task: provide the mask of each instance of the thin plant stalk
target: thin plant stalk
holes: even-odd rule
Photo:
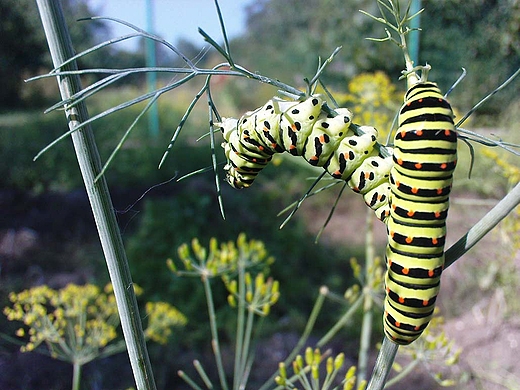
[[[73,367],[73,373],[72,390],[79,390],[80,388],[80,382],[81,374],[82,364],[78,362],[74,362]]]
[[[212,336],[212,346],[215,358],[220,382],[223,390],[227,390],[228,388],[225,375],[220,348],[218,334],[216,317],[213,298],[212,292],[209,279],[206,275],[202,277],[207,301],[209,318],[210,327]]]
[[[239,375],[242,369],[244,359],[242,355],[243,351],[245,311],[245,294],[245,270],[243,266],[243,262],[239,259],[238,272],[238,299],[237,322],[237,333],[236,338],[234,372],[235,375],[233,388],[237,389],[241,379]]]
[[[372,294],[368,293],[364,293],[363,311],[363,315],[360,339],[360,346],[358,358],[358,383],[360,383],[366,379],[371,336],[372,332],[373,310],[372,312],[373,303]],[[373,211],[367,207],[366,221],[365,246],[365,288],[371,288],[373,283],[375,256],[375,249],[373,225]]]
[[[360,295],[347,311],[321,339],[316,343],[317,347],[322,347],[334,337],[338,331],[339,331],[348,323],[364,301],[364,296]]]
[[[95,183],[94,179],[101,170],[101,163],[98,151],[91,128],[87,125],[80,131],[73,132],[71,136],[88,197],[90,202],[101,243],[107,264],[119,312],[123,332],[137,388],[141,390],[155,390],[156,388],[146,346],[134,290],[123,244],[106,181],[102,179]],[[37,0],[37,4],[54,65],[58,66],[74,55],[74,51],[59,1],[47,0]],[[65,100],[81,90],[79,76],[74,75],[57,76],[61,97]],[[89,118],[86,106],[82,102],[73,107],[65,106],[65,113],[71,130]],[[77,70],[76,63],[72,61],[61,70]]]
[[[239,386],[234,390],[244,389],[247,381],[248,363],[252,363],[252,359],[249,359],[250,355],[249,353],[250,343],[251,340],[255,314],[253,310],[248,310],[248,314],[247,319],[245,332],[242,349],[240,371],[234,374],[238,376],[238,382]]]
[[[295,346],[287,358],[285,359],[284,364],[287,365],[292,361],[303,347],[307,341],[311,333],[320,312],[323,306],[326,297],[329,293],[327,286],[322,286],[320,289],[319,294],[314,304],[313,308],[309,317],[303,333]],[[260,388],[259,390],[264,390],[268,389],[270,385],[274,382],[274,379],[278,373],[278,369]]]

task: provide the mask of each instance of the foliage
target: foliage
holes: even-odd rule
[[[455,0],[444,1],[426,0],[422,5],[426,11],[421,16],[421,23],[425,32],[420,35],[421,45],[420,59],[426,60],[434,67],[434,77],[445,90],[460,76],[462,66],[467,69],[468,74],[461,86],[454,91],[452,99],[460,107],[468,108],[473,104],[476,97],[483,96],[518,68],[520,52],[520,5],[519,1],[499,0],[473,0],[469,1]],[[513,88],[503,92],[479,111],[478,115],[489,115],[493,117],[518,96]]]
[[[39,22],[37,7],[35,1],[25,0],[4,0],[0,6],[0,12],[3,16],[4,23],[0,26],[0,33],[3,37],[0,46],[0,70],[0,77],[3,87],[0,93],[0,108],[11,108],[21,105],[21,91],[24,77],[44,66],[50,66],[50,60],[47,53],[47,46],[42,28]],[[107,32],[102,23],[88,24],[71,24],[71,35],[85,48],[91,46],[97,37]],[[91,15],[86,2],[79,0],[62,1],[67,15],[71,22],[82,16],[87,16]]]
[[[34,1],[28,0],[4,0],[0,5],[0,12],[4,21],[0,26],[0,33],[2,37],[0,44],[0,79],[3,87],[0,93],[0,107],[11,107],[20,103],[20,90],[24,72],[34,72],[46,62],[46,42],[38,21],[37,10]]]
[[[0,143],[0,153],[9,164],[3,164],[0,168],[0,188],[38,193],[50,191],[66,191],[79,188],[82,184],[78,171],[77,161],[66,140],[51,149],[34,162],[33,159],[39,151],[66,130],[66,121],[57,113],[50,113],[43,117],[38,112],[14,111],[0,116],[0,133],[4,142]],[[161,127],[158,135],[153,136],[149,133],[145,117],[138,124],[123,153],[119,155],[114,164],[114,170],[108,172],[107,176],[113,188],[137,188],[143,192],[151,186],[175,176],[176,172],[184,174],[208,164],[210,160],[207,146],[194,144],[190,139],[183,138],[180,142],[180,146],[175,152],[171,161],[160,170],[157,167],[170,133],[182,116],[183,102],[173,102],[165,98],[157,107],[161,118]],[[100,145],[100,153],[105,159],[115,145],[117,138],[136,115],[138,108],[131,108],[116,115],[108,116],[93,125],[96,138]],[[102,99],[105,103],[114,102],[131,92],[126,89],[120,89],[115,92],[105,94]],[[196,137],[205,121],[188,121],[186,131]],[[92,112],[96,113],[101,102],[94,99],[90,102]]]
[[[78,389],[81,366],[93,360],[124,351],[126,347],[123,339],[117,340],[117,328],[119,324],[118,310],[111,285],[107,285],[102,293],[97,286],[89,284],[82,286],[71,284],[58,291],[44,285],[8,295],[13,307],[4,308],[4,313],[10,321],[21,321],[25,326],[17,330],[16,335],[21,338],[29,337],[29,341],[20,348],[22,352],[36,351],[42,353],[47,353],[38,347],[45,344],[51,357],[71,363],[74,367],[73,389]],[[186,320],[184,315],[166,302],[147,302],[146,309],[148,324],[145,333],[147,338],[161,344],[167,344],[173,326],[185,326]],[[139,288],[135,286],[136,292],[140,292]]]
[[[396,80],[402,69],[402,62],[397,51],[390,45],[375,45],[364,38],[368,37],[381,36],[379,25],[357,12],[361,9],[377,15],[376,2],[371,0],[356,0],[346,4],[340,0],[323,0],[304,3],[284,0],[266,0],[249,5],[246,34],[232,42],[237,54],[243,63],[267,75],[273,74],[272,69],[276,69],[276,77],[294,84],[301,84],[301,80],[315,69],[318,55],[325,57],[338,46],[344,46],[322,79],[339,91],[344,83],[362,72],[372,72],[382,70]],[[458,106],[467,109],[474,103],[475,96],[482,96],[507,77],[518,67],[519,40],[518,3],[505,0],[477,0],[467,1],[455,0],[441,1],[429,0],[422,3],[426,11],[421,14],[420,63],[426,61],[433,66],[435,78],[443,90],[447,90],[460,75],[462,66],[468,70],[468,77],[454,94]],[[500,98],[487,105],[483,113],[496,116],[516,95],[513,89],[501,94]]]
[[[288,377],[285,363],[280,363],[279,375],[275,379],[279,389],[295,389],[294,383],[298,381],[304,390],[318,390],[339,389],[339,385],[334,387],[334,381],[339,373],[344,367],[345,359],[345,355],[341,353],[333,357],[321,352],[318,348],[313,350],[309,346],[305,351],[304,357],[298,355],[292,363],[292,367],[294,375],[292,377]],[[342,390],[353,390],[356,382],[355,372],[356,370],[355,366],[351,366],[346,372],[344,378],[341,382]],[[324,361],[325,363],[326,376],[321,384],[320,371],[320,367]],[[364,390],[366,386],[366,382],[362,382],[355,388],[358,390]]]
[[[220,348],[217,319],[215,312],[215,307],[210,279],[217,277],[221,278],[229,292],[228,301],[231,306],[237,309],[237,314],[235,340],[235,360],[233,376],[233,389],[245,388],[248,381],[252,359],[252,344],[255,316],[264,317],[268,315],[271,307],[277,302],[280,295],[278,282],[271,278],[265,279],[265,273],[274,260],[267,252],[262,242],[254,240],[247,241],[245,234],[239,234],[236,243],[231,241],[219,245],[216,239],[211,239],[207,249],[201,246],[197,239],[192,240],[191,247],[186,244],[181,245],[178,249],[178,255],[185,269],[179,270],[173,261],[169,261],[170,270],[180,276],[190,276],[200,278],[204,288],[207,303],[213,350],[215,357],[221,388],[228,389],[223,363],[223,358]],[[214,388],[208,377],[200,366],[199,374],[209,388]],[[199,388],[185,373],[181,372],[181,377],[195,389]],[[253,270],[257,274],[254,278],[250,275]]]
[[[340,45],[344,49],[340,52],[324,77],[324,82],[338,84],[364,71],[383,69],[389,73],[396,74],[400,69],[396,52],[387,46],[374,46],[363,38],[373,35],[376,27],[358,12],[360,8],[374,13],[376,9],[375,2],[367,0],[350,1],[347,6],[342,0],[325,0],[309,2],[270,0],[265,0],[251,5],[248,9],[246,35],[232,43],[243,62],[265,74],[272,74],[271,69],[277,69],[277,78],[293,83],[299,84],[306,75],[312,74],[316,67],[318,55],[325,57]],[[288,61],[295,66],[287,66]]]
[[[392,134],[392,124],[395,114],[402,103],[402,93],[398,92],[396,87],[385,73],[380,71],[372,73],[362,73],[354,77],[348,84],[348,93],[345,95],[338,94],[337,101],[344,101],[345,106],[350,107],[354,114],[354,120],[365,125],[373,126],[378,129],[379,137],[383,144],[385,140]]]

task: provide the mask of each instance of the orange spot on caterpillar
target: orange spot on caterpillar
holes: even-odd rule
[[[407,237],[405,240],[406,243],[409,244],[413,241],[413,237]]]
[[[296,125],[294,122],[292,125],[291,123],[291,128],[293,131],[297,131],[298,130]]]
[[[432,238],[432,243],[435,245],[439,244],[438,243],[438,239],[436,238]]]
[[[419,189],[415,187],[411,189],[411,191],[413,194],[417,194],[419,190]]]
[[[445,129],[445,131],[444,132],[446,136],[450,136],[451,132],[451,130],[449,129]]]
[[[418,136],[422,136],[423,135],[423,131],[421,130],[416,130],[416,135]]]
[[[434,216],[437,218],[440,218],[441,214],[439,211],[435,211],[437,212],[434,212]]]
[[[395,233],[394,231],[390,231],[389,234],[391,238],[393,238]]]
[[[420,163],[416,163],[415,166],[415,168],[419,170],[422,169],[422,164]]]
[[[411,217],[415,214],[415,211],[409,210],[407,213],[408,216]]]
[[[292,144],[291,144],[289,148],[291,150],[297,149],[296,148],[296,146]]]
[[[406,134],[406,131],[401,131],[400,133],[402,138],[404,138]]]
[[[420,330],[420,326],[415,326],[414,329],[415,331],[419,331]]]
[[[441,169],[446,169],[447,168],[447,164],[446,163],[442,163],[440,166]]]
[[[421,98],[417,100],[419,101],[418,102],[422,103],[423,101],[423,99]]]
[[[428,276],[431,277],[435,276],[434,275],[434,271],[433,270],[429,270],[428,272]]]
[[[395,321],[395,325],[396,327],[400,327],[401,325],[401,323],[397,321]]]
[[[400,158],[398,158],[397,161],[398,165],[402,165],[403,164],[403,160]]]
[[[312,161],[317,161],[318,159],[318,157],[317,156],[313,156],[309,159]]]
[[[258,148],[260,151],[264,151],[264,147],[260,145],[259,144]]]
[[[423,300],[423,306],[428,306],[429,304],[429,300]]]
[[[436,190],[437,194],[440,195],[442,194],[443,190],[444,189],[440,188]]]
[[[402,303],[400,304],[404,303],[405,300],[403,299],[405,298],[399,297],[398,301],[399,299],[399,303]]]
[[[366,172],[364,176],[365,176],[365,179],[369,179],[370,177],[370,172]]]
[[[399,187],[401,183],[398,181],[395,182],[395,183],[397,187]]]
[[[408,275],[409,273],[409,268],[403,268],[402,272],[404,275]]]
[[[325,136],[323,135],[322,134],[319,138],[319,140],[322,144],[326,143]]]
[[[391,266],[393,262],[392,260],[388,258],[387,260],[388,264],[388,266]]]

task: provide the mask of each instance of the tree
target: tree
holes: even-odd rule
[[[344,47],[325,71],[323,79],[328,85],[344,91],[344,82],[363,72],[383,70],[396,82],[405,66],[401,52],[394,44],[367,41],[368,37],[385,37],[384,26],[360,13],[359,8],[379,17],[376,0],[318,0],[310,2],[295,0],[259,0],[247,8],[247,33],[233,42],[235,58],[250,69],[296,86],[302,86],[304,77],[311,77],[317,68],[318,56],[325,58],[338,46]],[[432,64],[431,80],[438,82],[443,90],[449,88],[461,73],[461,67],[468,69],[467,77],[451,98],[459,108],[467,108],[503,81],[520,66],[520,0],[423,0],[422,7],[426,10],[421,14],[420,53],[420,64]],[[508,101],[516,99],[515,88],[508,88],[486,106],[489,113],[499,113]],[[401,0],[403,11],[407,2]]]
[[[2,17],[2,23],[0,23],[0,64],[0,80],[2,87],[0,91],[0,106],[9,108],[20,104],[20,85],[23,81],[23,74],[30,72],[34,72],[44,64],[48,58],[46,54],[46,45],[34,0],[3,0],[0,4],[0,13]]]
[[[20,107],[23,103],[21,95],[21,88],[23,84],[23,79],[34,75],[43,69],[47,70],[52,68],[44,33],[35,0],[1,0],[0,5],[0,13],[2,17],[0,28],[0,80],[2,87],[0,94],[0,108],[7,108]],[[110,31],[106,22],[99,20],[78,22],[77,19],[93,16],[93,12],[89,9],[86,0],[61,0],[62,5],[74,46],[77,52],[84,50],[107,38]],[[113,59],[119,58],[119,52],[109,48],[107,56],[107,50],[97,51],[81,59],[80,66],[87,67],[107,67]]]

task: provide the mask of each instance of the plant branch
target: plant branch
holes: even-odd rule
[[[124,248],[107,185],[105,180],[94,181],[101,168],[101,162],[91,128],[87,126],[80,130],[73,132],[71,136],[83,179],[94,216],[113,287],[119,311],[123,331],[137,388],[140,390],[156,388],[145,342],[139,312]],[[74,52],[61,7],[60,2],[49,0],[36,0],[54,65],[58,67],[68,58],[73,56]],[[82,89],[78,75],[69,75],[67,76],[57,76],[58,83],[62,99],[67,99]],[[88,120],[88,113],[85,105],[81,103],[74,107],[66,107],[65,113],[71,129],[76,128],[79,124]],[[77,70],[75,62],[71,62],[63,70]]]

